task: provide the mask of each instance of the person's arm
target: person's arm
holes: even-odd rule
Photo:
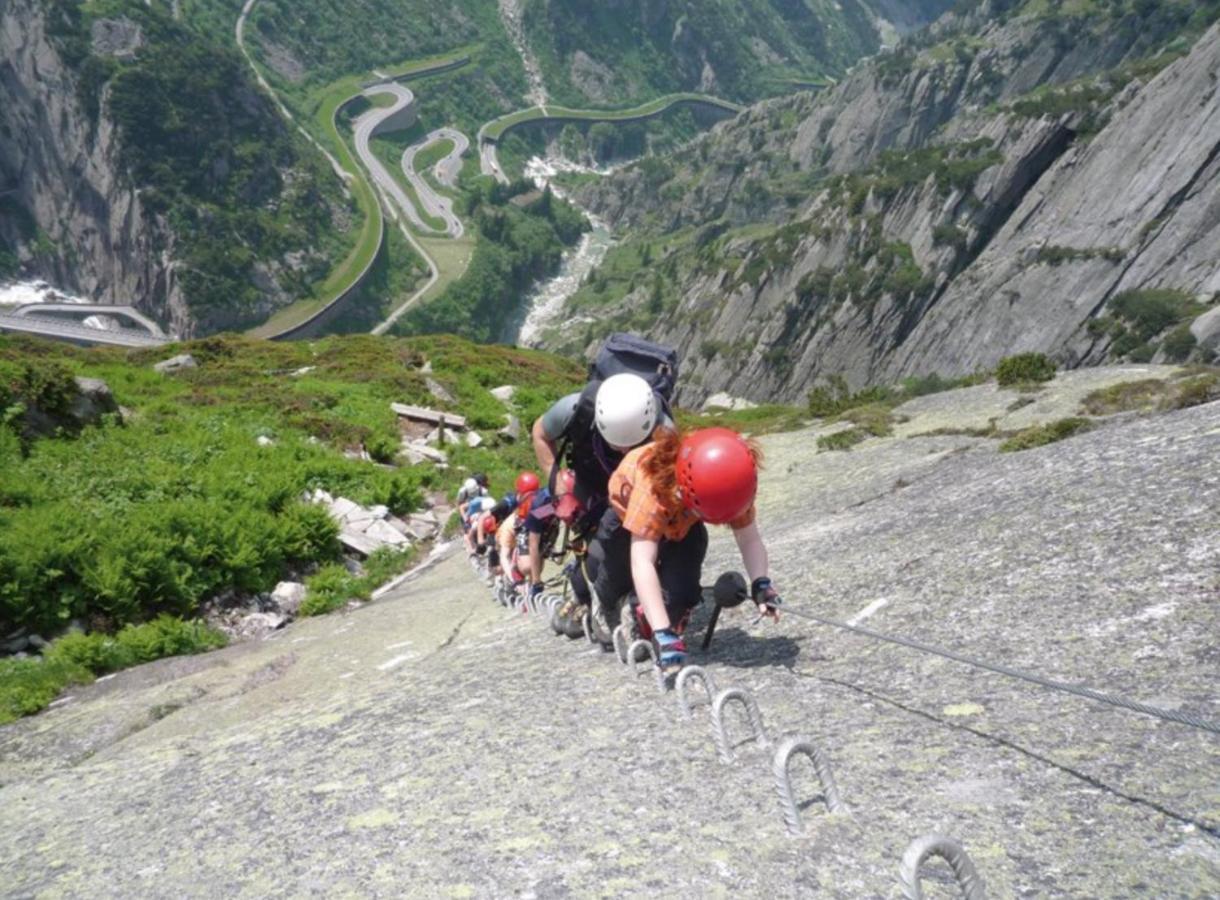
[[[558,443],[549,437],[543,423],[543,417],[539,417],[535,422],[532,429],[532,441],[540,471],[548,476],[554,466]]]
[[[760,534],[756,522],[752,522],[748,525],[732,530],[751,581],[752,586],[760,579],[766,579],[769,586],[769,561],[767,551]],[[761,613],[778,621],[778,609],[774,606],[760,601],[758,597],[753,597]],[[770,587],[770,593],[774,595],[778,603],[778,594]]]
[[[542,575],[543,563],[541,549],[541,544],[542,534],[535,532],[530,532],[528,537],[529,553],[530,576],[532,584],[536,585],[542,583]]]
[[[635,592],[643,608],[648,621],[654,631],[671,628],[671,623],[666,610],[661,586],[656,566],[659,552],[659,541],[641,538],[633,534],[631,538],[630,553],[631,568]]]

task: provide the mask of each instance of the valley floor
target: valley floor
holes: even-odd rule
[[[932,830],[953,835],[970,851],[991,896],[1204,897],[1220,891],[1220,739],[1213,733],[1051,691],[787,616],[778,625],[756,624],[743,608],[726,614],[709,655],[694,654],[723,687],[739,685],[756,695],[771,736],[808,733],[826,753],[851,814],[829,815],[821,802],[804,808],[806,837],[788,837],[776,800],[769,752],[743,743],[732,766],[717,762],[705,708],[686,721],[675,699],[586,643],[553,636],[542,620],[498,608],[458,555],[418,574],[386,599],[348,614],[298,622],[269,640],[132,670],[80,691],[48,712],[0,730],[0,881],[12,895],[298,896],[305,893],[393,896],[615,895],[676,890],[683,895],[899,897],[898,864],[909,841]],[[994,440],[955,433],[1011,399],[987,384],[952,394],[912,401],[899,436],[867,440],[848,453],[814,452],[817,429],[770,436],[759,507],[777,581],[789,606],[1153,704],[1219,722],[1216,573],[1220,568],[1220,403],[1145,417],[1118,417],[1083,435],[1033,450],[997,455]],[[1077,403],[1074,372],[1043,392],[1039,404]],[[724,534],[715,538],[706,575],[739,565]],[[947,869],[928,867],[929,889],[950,897]],[[817,793],[807,768],[793,765],[799,797]]]

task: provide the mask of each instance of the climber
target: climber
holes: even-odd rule
[[[768,555],[756,525],[754,502],[762,453],[756,444],[725,428],[710,428],[687,433],[658,427],[651,442],[628,453],[609,480],[610,507],[603,516],[589,553],[588,570],[595,598],[594,621],[607,631],[619,622],[619,602],[633,587],[639,602],[636,625],[640,637],[652,637],[661,669],[667,673],[680,669],[687,659],[683,635],[692,610],[701,600],[700,576],[708,542],[706,523],[731,526],[751,583],[751,596],[762,614],[777,621],[781,600],[770,579]]]
[[[577,538],[591,537],[608,505],[608,487],[610,476],[626,452],[648,438],[660,419],[668,426],[670,418],[662,412],[663,401],[643,377],[630,373],[619,373],[599,382],[594,382],[581,393],[568,395],[553,405],[534,425],[534,447],[540,466],[545,470],[555,467],[557,459],[563,456],[570,462],[575,480],[573,495],[580,506],[580,512],[572,526]],[[576,603],[589,605],[590,597],[585,589],[585,579],[573,579]],[[561,615],[576,614],[575,604],[567,604]]]
[[[471,531],[473,512],[470,508],[471,502],[487,494],[489,481],[487,475],[482,473],[475,473],[462,484],[457,493],[456,499],[459,516],[469,556],[475,555],[475,547],[474,538]]]

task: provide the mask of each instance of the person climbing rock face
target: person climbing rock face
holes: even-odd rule
[[[610,508],[604,515],[589,554],[589,572],[595,597],[594,622],[606,634],[618,624],[620,601],[633,587],[639,602],[637,628],[641,637],[652,637],[662,669],[668,673],[680,668],[687,658],[683,635],[691,613],[702,597],[701,575],[708,542],[707,523],[731,527],[752,583],[751,594],[761,613],[777,621],[780,598],[770,579],[768,555],[757,526],[754,502],[761,459],[760,447],[727,428],[709,428],[685,434],[669,428],[657,428],[652,441],[626,454],[609,481]]]
[[[471,530],[475,520],[475,514],[482,511],[482,504],[472,502],[486,496],[489,482],[488,477],[482,473],[476,473],[462,483],[457,493],[456,499],[459,516],[463,531],[463,535],[469,556],[475,555],[475,536]]]
[[[608,505],[608,489],[610,476],[627,451],[649,439],[661,416],[660,403],[649,382],[637,375],[625,373],[612,376],[599,384],[595,394],[587,391],[562,398],[534,424],[535,448],[540,463],[554,465],[559,440],[566,442],[575,478],[573,496],[580,506],[580,517],[572,524],[576,535],[587,536],[593,532]],[[589,597],[578,593],[584,586],[582,582],[573,584],[582,603],[589,603]],[[663,422],[669,426],[670,419],[665,415]]]

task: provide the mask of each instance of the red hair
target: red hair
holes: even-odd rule
[[[649,479],[656,501],[671,515],[683,507],[677,479],[677,460],[683,442],[691,434],[691,430],[658,426],[654,431],[649,445],[650,451],[644,454],[640,462],[640,468]],[[762,471],[765,456],[760,445],[753,437],[744,439],[756,468]]]

